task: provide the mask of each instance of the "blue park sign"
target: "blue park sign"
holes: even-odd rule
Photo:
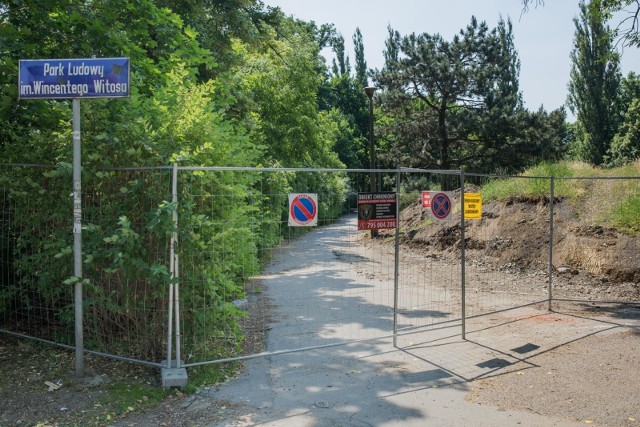
[[[56,99],[128,97],[130,93],[130,65],[129,58],[123,57],[121,58],[60,59],[20,60],[19,67],[19,99]]]
[[[103,98],[128,97],[130,93],[130,65],[129,58],[93,58],[89,59],[59,59],[19,60],[19,99],[72,99],[73,172],[73,274],[78,279],[74,285],[74,314],[76,361],[76,376],[84,376],[83,294],[82,273],[82,221],[81,176],[81,121],[80,106],[82,98]]]

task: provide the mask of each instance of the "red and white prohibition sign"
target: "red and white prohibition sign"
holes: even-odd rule
[[[305,194],[289,194],[289,216],[288,225],[296,227],[305,226],[317,226],[317,194],[311,193]]]

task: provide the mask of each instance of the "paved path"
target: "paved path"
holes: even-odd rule
[[[210,392],[210,397],[229,402],[236,410],[233,418],[211,426],[291,426],[300,427],[343,426],[577,426],[581,423],[481,405],[465,401],[472,379],[536,368],[534,355],[590,334],[603,326],[590,320],[576,321],[558,330],[531,331],[528,335],[514,325],[521,319],[542,314],[530,308],[517,313],[490,316],[473,325],[476,332],[467,335],[467,340],[460,339],[460,324],[446,324],[424,333],[400,337],[397,349],[388,338],[302,352],[278,355],[248,360],[243,374]],[[288,245],[261,277],[266,291],[276,307],[273,327],[268,335],[266,345],[268,351],[277,351],[300,346],[328,344],[359,336],[383,336],[392,328],[388,284],[372,279],[365,284],[353,261],[377,263],[355,252],[357,248],[344,240],[345,228],[353,225],[343,222],[333,226],[320,228]],[[309,301],[315,301],[316,310],[309,311]],[[294,325],[300,328],[292,334]],[[305,253],[304,259],[295,255]]]

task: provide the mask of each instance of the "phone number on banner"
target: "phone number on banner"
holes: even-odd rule
[[[359,230],[364,230],[385,229],[393,229],[397,227],[397,222],[394,218],[394,220],[377,220],[359,221]]]

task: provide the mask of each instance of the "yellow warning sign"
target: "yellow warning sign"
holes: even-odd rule
[[[478,219],[478,220],[482,218],[482,197],[480,193],[464,193],[464,218],[467,219]]]

